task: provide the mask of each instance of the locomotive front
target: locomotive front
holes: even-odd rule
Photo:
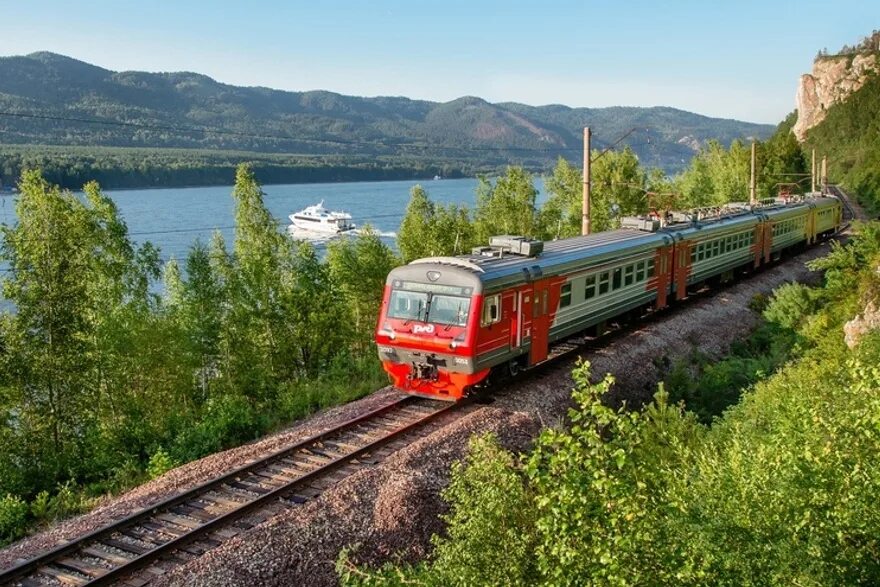
[[[397,388],[409,393],[456,401],[465,396],[469,388],[486,377],[489,369],[475,370],[475,345],[481,302],[481,283],[478,275],[466,267],[425,259],[394,269],[387,278],[376,336],[379,358]]]

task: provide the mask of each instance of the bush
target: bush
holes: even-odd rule
[[[177,463],[172,459],[170,455],[160,448],[152,455],[147,466],[147,473],[151,479],[158,477],[177,466]]]
[[[28,515],[28,506],[19,496],[7,495],[0,500],[0,547],[23,536],[27,527]]]
[[[818,295],[812,288],[798,283],[790,283],[782,286],[777,289],[763,313],[764,318],[769,322],[774,323],[784,328],[796,331],[800,325],[804,317],[813,313],[818,309]]]

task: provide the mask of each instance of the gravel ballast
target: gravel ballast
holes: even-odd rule
[[[224,587],[260,585],[335,585],[334,563],[341,548],[358,544],[357,559],[374,565],[401,556],[406,560],[416,560],[429,552],[429,537],[443,528],[437,515],[446,509],[438,494],[448,482],[450,464],[464,455],[469,437],[474,433],[493,432],[509,450],[525,451],[542,426],[560,424],[570,404],[571,372],[575,357],[533,373],[508,386],[490,406],[470,406],[461,417],[388,457],[384,462],[350,476],[305,505],[292,508],[222,544],[218,548],[162,577],[155,585],[198,585]],[[637,406],[651,398],[664,371],[662,366],[697,349],[711,357],[721,357],[733,342],[747,336],[759,319],[747,306],[757,293],[766,294],[782,283],[817,279],[803,264],[828,252],[829,244],[822,244],[726,289],[682,305],[609,340],[607,345],[580,354],[592,363],[595,380],[610,372],[617,378],[611,400]],[[0,569],[9,566],[17,559],[33,556],[60,541],[88,532],[263,455],[393,400],[397,393],[386,388],[356,402],[326,411],[269,438],[179,467],[149,483],[112,500],[86,515],[66,521],[43,533],[24,540],[0,552]]]

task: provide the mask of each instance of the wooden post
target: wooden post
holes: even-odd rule
[[[590,160],[591,156],[591,132],[589,127],[584,127],[584,134],[583,169],[583,190],[582,213],[582,235],[589,235],[591,231],[591,213],[590,209],[591,197],[591,164]]]
[[[827,193],[828,180],[827,173],[827,156],[823,156],[821,166],[821,182],[822,190],[823,194]]]
[[[812,149],[811,166],[811,193],[816,193],[816,152],[815,148]]]
[[[751,145],[751,167],[750,190],[750,205],[754,206],[757,205],[756,188],[756,143],[753,141]]]

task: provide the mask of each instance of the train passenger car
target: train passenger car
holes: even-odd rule
[[[421,259],[393,270],[387,278],[376,338],[380,360],[396,387],[410,393],[457,401],[486,379],[491,369],[503,369],[512,373],[547,360],[552,343],[637,309],[666,307],[672,296],[683,300],[689,287],[717,277],[723,282],[742,269],[752,269],[779,257],[785,249],[813,242],[836,231],[842,220],[842,205],[836,198],[822,198],[751,208],[743,206],[719,209],[713,218],[680,217],[688,220],[661,227],[659,219],[625,219],[622,229],[545,243],[516,236],[493,237],[488,247],[477,248],[469,255]]]
[[[768,262],[772,259],[778,259],[782,250],[807,242],[810,238],[810,226],[812,222],[814,205],[808,201],[792,205],[765,208],[761,211],[765,219],[764,236],[764,261]]]
[[[727,277],[732,278],[735,270],[743,268],[756,268],[761,264],[762,250],[763,218],[747,209],[741,209],[711,220],[674,224],[664,229],[674,235],[676,242],[676,263],[674,281],[676,299],[685,299],[688,286],[702,283],[714,277]]]
[[[813,215],[810,227],[809,241],[812,245],[819,237],[828,237],[839,229],[843,221],[843,209],[841,201],[834,197],[821,197],[808,200],[812,205]]]

